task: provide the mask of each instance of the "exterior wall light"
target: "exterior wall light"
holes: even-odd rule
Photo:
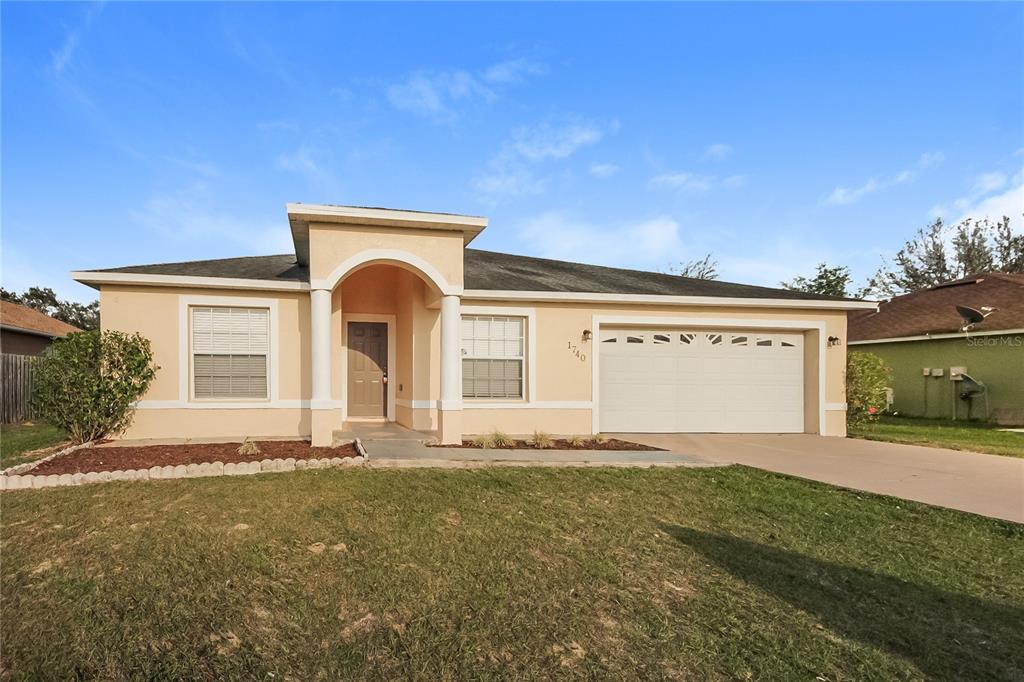
[[[828,336],[827,343],[828,347],[833,347],[841,345],[841,339],[836,336]]]
[[[588,329],[584,329],[582,333],[582,339],[585,341],[589,341],[592,337],[592,331]]]

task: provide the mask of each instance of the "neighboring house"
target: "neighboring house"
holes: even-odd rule
[[[1005,424],[1024,424],[1024,274],[986,273],[946,283],[881,303],[878,311],[856,311],[849,314],[849,344],[852,349],[878,354],[892,369],[893,409],[906,416],[990,420]],[[965,400],[960,398],[963,384],[958,378],[960,372],[985,385],[987,395]],[[965,322],[957,309],[959,304],[988,314],[983,320],[964,331]]]
[[[487,225],[486,218],[426,212],[327,205],[288,204],[287,211],[295,253],[74,272],[73,278],[99,289],[102,328],[140,332],[151,340],[159,373],[140,405],[128,437],[311,436],[315,445],[327,444],[346,419],[388,419],[418,430],[435,430],[445,444],[481,432],[583,434],[595,432],[800,432],[845,435],[844,385],[846,312],[875,304],[775,289],[511,255],[465,248]]]
[[[0,352],[7,354],[40,356],[54,339],[81,330],[71,325],[28,307],[6,301],[0,301]]]

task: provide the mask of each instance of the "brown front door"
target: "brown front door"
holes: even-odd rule
[[[348,415],[356,417],[386,417],[386,384],[388,347],[387,323],[348,322]]]

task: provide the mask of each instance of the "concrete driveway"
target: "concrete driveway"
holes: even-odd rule
[[[716,463],[736,463],[849,488],[884,494],[1024,524],[1024,459],[917,446],[799,434],[757,435],[705,434],[611,434],[623,439],[663,448]]]

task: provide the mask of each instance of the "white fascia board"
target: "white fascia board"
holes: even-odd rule
[[[598,304],[672,305],[780,308],[821,309],[842,310],[877,309],[878,303],[867,301],[847,301],[741,298],[701,296],[687,296],[558,292],[509,291],[469,289],[463,291],[463,300],[501,301],[506,300],[538,302],[568,302]]]
[[[280,291],[309,291],[310,287],[307,282],[293,281],[279,281],[233,278],[141,274],[137,273],[103,272],[74,271],[69,274],[73,279],[84,284],[94,285],[113,284],[205,288],[242,289]]]
[[[369,220],[385,222],[428,224],[435,224],[440,228],[447,226],[454,226],[483,229],[489,223],[486,217],[412,211],[407,210],[294,203],[288,203],[286,206],[288,217],[316,221],[317,217],[329,222],[331,218],[348,221]]]
[[[860,345],[872,345],[876,344],[921,341],[949,339],[955,339],[959,338],[964,339],[981,336],[992,336],[1024,334],[1024,328],[980,331],[940,333],[911,336],[865,340],[848,341],[847,346]]]

